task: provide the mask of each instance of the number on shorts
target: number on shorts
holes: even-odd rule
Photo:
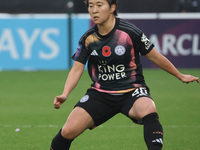
[[[133,97],[137,95],[137,97],[140,96],[147,96],[148,94],[147,90],[143,88],[139,88],[135,89],[135,90],[132,95],[132,97]]]

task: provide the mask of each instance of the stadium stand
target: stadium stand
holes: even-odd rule
[[[0,0],[0,13],[66,13],[67,9],[66,5],[68,0],[18,0]],[[174,9],[175,1],[173,0],[145,0],[136,1],[128,0],[119,0],[119,12],[124,13],[131,13],[152,12],[172,12]],[[74,4],[74,8],[73,11],[75,13],[86,13],[87,11],[84,4],[82,0],[73,0]]]

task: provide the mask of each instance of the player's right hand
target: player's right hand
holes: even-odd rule
[[[59,109],[62,104],[66,101],[67,97],[68,96],[62,95],[58,96],[56,96],[54,100],[54,107],[55,109]]]

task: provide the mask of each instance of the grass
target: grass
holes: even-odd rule
[[[0,148],[6,150],[42,150],[49,149],[51,140],[59,130],[65,122],[69,114],[78,100],[85,94],[86,89],[90,87],[91,82],[86,71],[82,76],[81,80],[76,88],[71,94],[67,102],[62,107],[59,111],[53,108],[53,100],[55,96],[61,94],[64,86],[68,71],[40,71],[32,72],[10,71],[1,71],[0,76]],[[157,69],[145,69],[144,71],[145,79],[151,90],[151,94],[155,101],[164,130],[164,146],[163,150],[198,150],[200,146],[199,140],[200,138],[200,121],[199,117],[200,113],[199,109],[200,103],[200,85],[196,83],[184,84],[164,71]],[[87,130],[73,142],[71,150],[103,150],[145,150],[146,148],[143,138],[143,130],[142,126],[134,124],[127,118],[120,114],[119,114],[101,126],[91,131]],[[200,69],[181,69],[181,73],[191,74],[200,77]],[[16,133],[15,129],[20,129],[20,131]]]

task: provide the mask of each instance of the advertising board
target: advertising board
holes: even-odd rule
[[[45,15],[37,14],[33,15],[29,14],[25,15],[0,15],[0,70],[65,70],[70,68],[69,61],[73,62],[70,55],[75,53],[79,40],[84,33],[91,27],[92,23],[89,16],[85,14],[72,15],[72,37],[69,36],[68,27],[68,18],[66,14],[51,14]],[[200,68],[200,14],[157,14],[151,13],[153,14],[119,14],[119,17],[127,20],[134,24],[142,30],[155,46],[156,50],[165,55],[177,68]],[[143,67],[148,68],[152,68],[157,67],[144,57],[141,56]],[[69,41],[72,41],[71,45],[73,46],[69,50]]]

